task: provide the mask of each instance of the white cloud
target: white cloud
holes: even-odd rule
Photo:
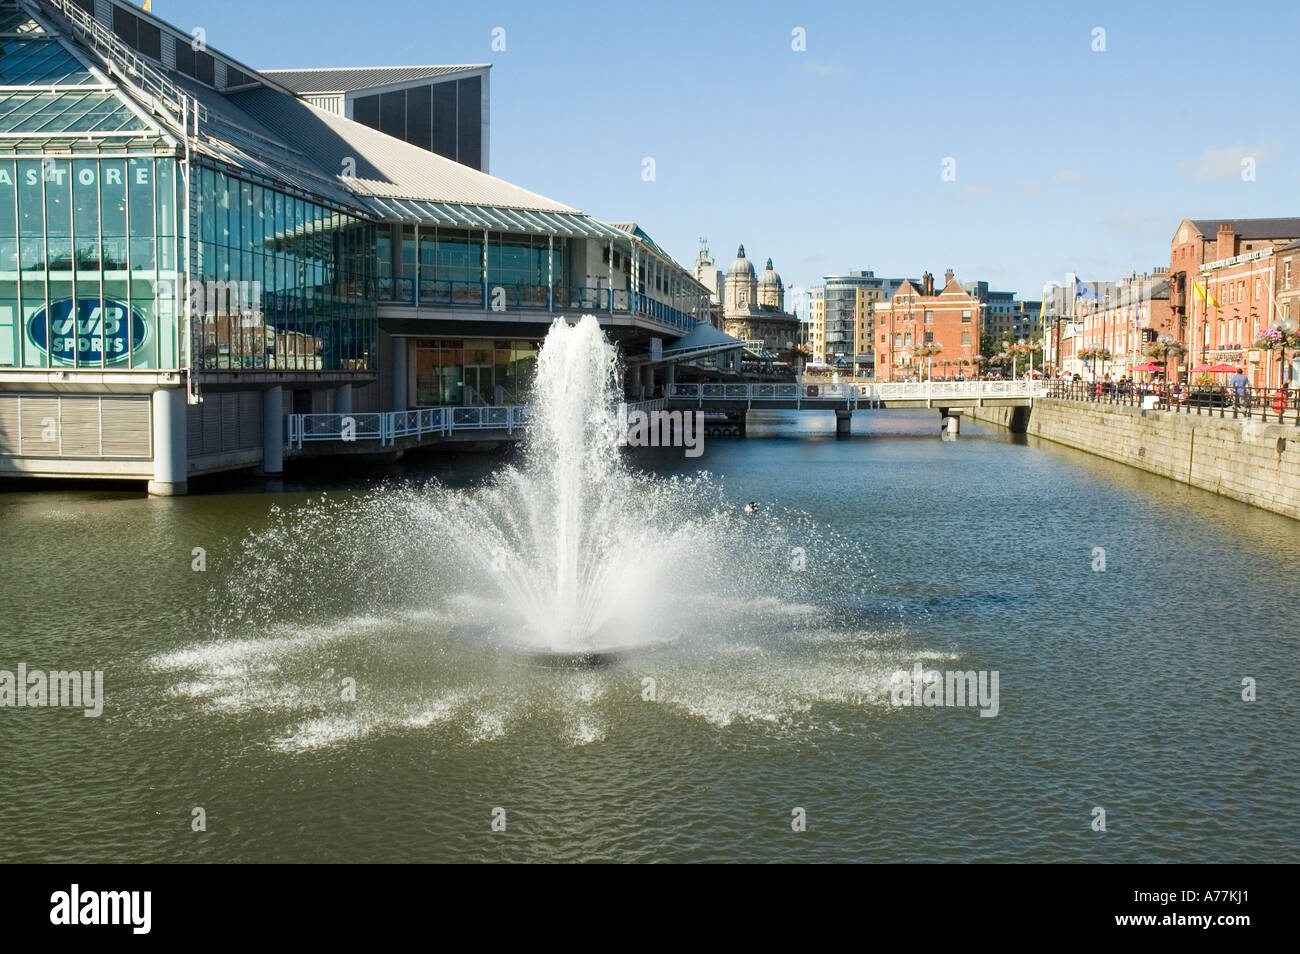
[[[1229,180],[1240,179],[1243,166],[1243,160],[1249,158],[1259,162],[1274,158],[1278,151],[1269,145],[1261,143],[1254,145],[1237,145],[1220,148],[1206,148],[1197,158],[1180,161],[1177,165],[1178,172],[1195,182],[1202,183],[1218,180]]]

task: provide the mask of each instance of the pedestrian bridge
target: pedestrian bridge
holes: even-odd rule
[[[963,382],[799,383],[715,383],[670,385],[664,398],[624,405],[629,413],[695,409],[713,410],[743,424],[743,412],[755,409],[834,410],[839,431],[847,434],[852,411],[935,407],[945,413],[965,407],[996,406],[1027,406],[1048,393],[1048,384],[1026,381],[967,381]],[[435,442],[518,440],[529,425],[530,406],[493,406],[435,407],[396,411],[289,415],[286,419],[286,447],[291,455],[302,454],[305,445],[329,444],[328,452],[372,453],[376,450],[400,450]]]
[[[1035,398],[1047,396],[1047,383],[1023,380],[991,381],[968,381],[829,383],[734,383],[672,384],[666,393],[667,403],[674,408],[697,407],[725,410],[776,409],[818,409],[844,411],[860,409],[921,408],[953,408],[991,406],[1029,406]]]

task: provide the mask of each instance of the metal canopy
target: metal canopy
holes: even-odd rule
[[[628,234],[584,214],[452,203],[362,195],[357,196],[383,220],[427,225],[560,235],[565,236],[615,238],[625,241],[632,239]]]

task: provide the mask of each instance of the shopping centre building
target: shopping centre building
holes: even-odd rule
[[[431,407],[504,407],[523,403],[545,330],[555,317],[595,313],[621,350],[631,396],[651,396],[678,371],[674,361],[717,373],[739,364],[740,343],[698,323],[708,319],[708,290],[635,225],[612,225],[486,173],[486,66],[388,76],[309,77],[259,73],[137,7],[114,0],[15,0],[0,3],[0,475],[143,478],[153,493],[182,493],[195,475],[249,468],[272,474],[282,470],[290,414],[357,414]],[[401,90],[402,130],[386,104]],[[435,104],[452,100],[461,108],[447,117]],[[447,75],[465,87],[445,95]],[[465,157],[447,158],[452,142]]]

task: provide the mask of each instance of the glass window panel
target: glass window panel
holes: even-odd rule
[[[444,82],[432,86],[432,148],[434,152],[452,159],[456,159],[457,137],[456,115],[457,113],[456,82]]]
[[[99,82],[82,65],[53,38],[46,36],[8,37],[3,39],[0,54],[0,86],[44,85],[93,85]]]
[[[76,267],[80,269],[97,269],[99,265],[99,225],[98,162],[94,160],[74,160],[73,165],[73,226]]]
[[[241,208],[239,240],[238,247],[245,250],[251,250],[255,244],[254,240],[255,220],[256,211],[253,199],[253,185],[246,181],[240,181],[240,204]]]
[[[215,85],[215,60],[211,55],[203,52],[195,52],[194,56],[195,70],[194,75],[196,79],[210,86]]]
[[[16,213],[16,170],[14,160],[0,160],[0,272],[12,272],[18,268],[18,229]]]
[[[354,120],[376,129],[379,128],[380,98],[377,94],[358,98],[353,102],[353,116]]]
[[[44,231],[44,205],[41,192],[41,165],[39,161],[21,159],[18,163],[17,191],[18,195],[18,224],[20,247],[21,269],[45,268]]]
[[[475,168],[481,168],[481,140],[482,132],[481,81],[479,77],[458,80],[457,160]]]
[[[419,86],[407,90],[406,121],[406,138],[408,142],[426,149],[432,149],[432,124],[431,120],[432,100],[430,86]]]
[[[404,139],[406,134],[406,94],[405,90],[381,93],[380,102],[380,123],[379,127],[382,132],[400,139]]]
[[[152,270],[155,266],[155,220],[153,161],[147,158],[133,158],[128,160],[129,230],[131,238],[131,270]]]

